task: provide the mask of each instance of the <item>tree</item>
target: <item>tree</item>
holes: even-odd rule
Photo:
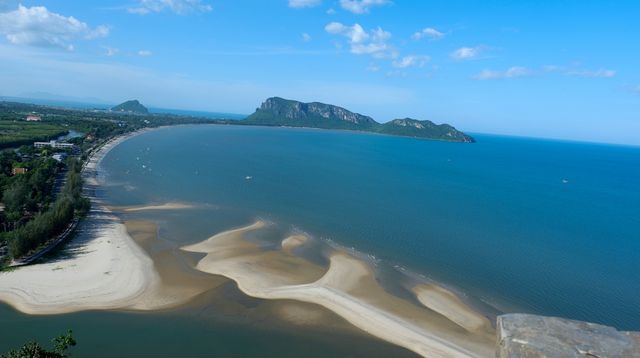
[[[53,346],[54,346],[52,350],[48,350],[39,345],[36,341],[32,341],[23,345],[22,347],[10,351],[5,354],[0,354],[0,358],[65,358],[71,356],[68,352],[69,348],[76,345],[76,342],[72,335],[72,331],[70,329],[67,334],[60,335],[52,340]]]
[[[28,186],[25,180],[19,177],[19,180],[15,180],[5,191],[3,194],[3,199],[5,204],[8,220],[13,221],[18,220],[22,215],[24,208],[28,202]]]

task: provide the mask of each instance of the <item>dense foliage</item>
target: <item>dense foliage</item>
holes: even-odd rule
[[[53,345],[53,349],[49,350],[44,348],[38,343],[34,341],[25,344],[21,347],[10,351],[5,354],[0,354],[0,358],[65,358],[71,356],[68,352],[69,348],[75,346],[77,343],[73,337],[71,330],[68,333],[57,337],[52,340]]]
[[[13,258],[19,258],[30,252],[65,230],[76,214],[80,216],[86,214],[90,207],[90,201],[82,196],[81,165],[77,160],[73,159],[68,162],[68,171],[66,177],[66,182],[56,200],[49,210],[36,214],[35,217],[24,225],[6,234],[9,244],[9,252]]]
[[[52,193],[57,173],[62,169],[63,165],[47,156],[36,156],[31,152],[31,148],[24,148],[24,152],[6,151],[0,153],[0,196],[5,206],[4,215],[0,215],[0,224],[3,231],[13,228],[15,224],[22,220],[26,213],[38,212],[47,208],[52,199]],[[20,175],[13,175],[12,170],[16,168],[24,168],[27,172]]]

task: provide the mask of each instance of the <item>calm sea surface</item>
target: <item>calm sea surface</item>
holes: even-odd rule
[[[327,239],[375,257],[382,266],[410,271],[449,284],[506,312],[521,311],[599,322],[627,330],[640,330],[640,148],[482,135],[476,135],[476,144],[461,144],[335,131],[209,125],[176,127],[157,130],[132,138],[113,149],[101,163],[108,183],[103,196],[114,206],[181,201],[200,205],[196,209],[178,212],[155,212],[152,218],[160,224],[160,237],[180,245],[202,240],[222,230],[251,223],[257,216],[274,222],[285,230],[302,230],[319,239]],[[132,320],[128,315],[88,313],[55,317],[52,321],[103,315],[108,320]],[[4,309],[0,315],[29,326],[23,317]],[[165,316],[158,314],[143,317],[154,322],[168,322]],[[153,324],[154,330],[172,330],[172,324]],[[102,330],[118,329],[107,324]],[[240,329],[246,335],[261,335]],[[28,319],[37,325],[40,319]]]

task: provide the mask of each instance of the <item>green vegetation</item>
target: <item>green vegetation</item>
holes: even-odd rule
[[[20,121],[8,120],[0,120],[0,148],[16,147],[21,145],[30,144],[36,141],[47,141],[68,133],[67,129],[59,125],[44,123]]]
[[[56,200],[50,208],[35,215],[35,217],[24,225],[6,234],[9,247],[9,253],[14,258],[19,258],[29,253],[64,231],[74,217],[86,215],[90,207],[90,201],[82,196],[81,164],[76,160],[71,158],[68,165],[68,171],[66,177],[66,182]]]
[[[137,100],[130,100],[125,102],[111,108],[112,111],[119,112],[126,112],[133,113],[144,114],[148,113],[148,109],[144,106]]]
[[[25,344],[21,347],[10,351],[5,354],[0,354],[0,358],[65,358],[71,356],[68,352],[69,348],[77,345],[77,343],[72,335],[72,331],[70,331],[66,334],[62,335],[52,339],[53,349],[49,350],[44,348],[38,343],[35,340]]]
[[[252,125],[279,126],[304,127],[330,129],[354,130],[393,135],[461,142],[474,142],[473,138],[446,124],[437,125],[428,120],[420,121],[413,119],[398,119],[381,125],[370,117],[351,112],[341,107],[316,102],[306,103],[274,97],[268,99],[251,115],[241,123]]]
[[[376,132],[392,135],[415,137],[425,137],[427,134],[429,139],[462,142],[474,142],[473,138],[447,124],[442,124],[438,125],[428,120],[419,120],[408,118],[403,119],[396,119],[378,126],[373,130]]]
[[[62,164],[46,156],[40,157],[33,155],[30,147],[23,147],[23,151],[5,151],[0,153],[0,194],[5,207],[0,219],[3,232],[11,229],[20,223],[24,219],[28,219],[29,213],[38,212],[47,208],[52,199],[52,192],[56,176],[63,168]],[[14,168],[23,168],[27,173],[13,175]]]

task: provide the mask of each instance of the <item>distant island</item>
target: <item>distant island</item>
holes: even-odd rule
[[[317,102],[307,103],[275,97],[271,97],[264,101],[260,107],[243,121],[246,124],[274,126],[306,127],[315,128],[353,130],[371,132],[383,134],[429,139],[471,143],[475,141],[472,137],[447,124],[438,125],[428,120],[420,120],[408,118],[392,120],[386,123],[379,123],[369,116],[362,115],[337,106]]]
[[[140,114],[148,114],[148,109],[137,100],[130,100],[125,102],[111,108],[111,111],[118,112],[122,112]]]

